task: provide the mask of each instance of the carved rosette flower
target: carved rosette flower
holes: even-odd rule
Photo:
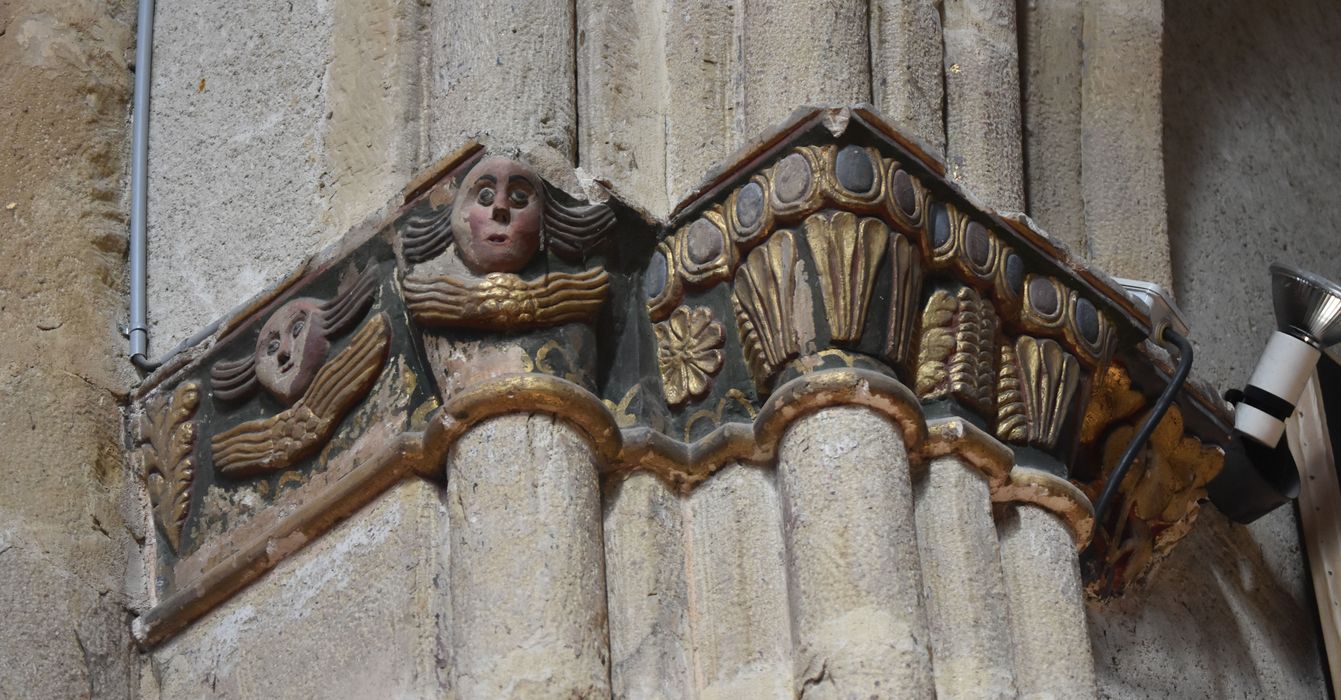
[[[713,376],[721,369],[723,358],[721,350],[724,344],[724,327],[714,320],[711,310],[705,307],[679,307],[672,312],[670,318],[654,326],[658,347],[658,362],[666,400],[672,406],[682,404],[690,398],[699,398],[707,393]]]

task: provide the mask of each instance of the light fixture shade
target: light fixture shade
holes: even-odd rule
[[[1321,349],[1341,342],[1341,286],[1311,273],[1290,266],[1274,263],[1269,267],[1272,277],[1273,297],[1277,326],[1280,331],[1295,337]]]

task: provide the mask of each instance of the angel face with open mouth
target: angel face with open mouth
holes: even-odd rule
[[[277,311],[266,323],[258,335],[255,370],[258,381],[273,394],[290,404],[305,392],[320,365],[325,361],[330,346],[322,327],[322,302],[316,299],[302,298],[290,302]]]
[[[468,268],[475,274],[498,272],[514,273],[522,269],[540,249],[545,207],[545,194],[538,179],[530,170],[513,160],[497,156],[486,158],[472,168],[464,178],[458,204],[452,214],[452,231],[459,255]]]

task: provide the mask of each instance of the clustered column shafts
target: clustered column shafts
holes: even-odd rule
[[[545,414],[512,414],[494,418],[474,427],[453,446],[447,457],[447,485],[450,624],[445,631],[450,640],[452,689],[461,698],[517,697],[537,694],[591,697],[610,696],[605,576],[598,467],[589,445],[572,427]]]
[[[797,687],[821,697],[880,697],[893,691],[911,698],[933,696],[932,657],[921,591],[922,587],[909,460],[900,429],[884,416],[864,407],[831,407],[792,423],[779,445],[778,478],[787,548],[787,582],[792,614],[793,661]]]
[[[993,519],[989,485],[985,476],[957,455],[931,459],[917,491],[917,533],[936,672],[936,694],[941,697],[968,698],[1004,698],[1016,696],[1012,676],[1012,649],[1006,588],[1003,582],[999,550]]]

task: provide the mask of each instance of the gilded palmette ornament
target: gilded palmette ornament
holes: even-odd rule
[[[793,232],[784,230],[777,232],[764,244],[752,251],[736,274],[733,295],[743,346],[757,385],[763,386],[782,364],[798,355],[800,347],[796,326],[796,293],[806,293],[804,285],[798,287],[796,273],[799,262]]]
[[[1028,422],[1028,443],[1049,450],[1055,446],[1066,418],[1079,381],[1079,366],[1077,360],[1054,340],[1022,336],[1014,342]]]
[[[368,394],[381,372],[390,344],[390,332],[383,314],[376,314],[355,333],[348,346],[318,370],[304,394],[288,409],[269,417],[245,422],[211,438],[211,452],[215,467],[220,473],[234,477],[251,475],[284,469],[313,454],[326,442],[349,410]]]
[[[904,235],[894,234],[889,237],[889,254],[892,279],[885,352],[885,356],[894,366],[905,366],[913,347],[913,333],[917,323],[917,313],[923,276],[920,256],[915,245]]]
[[[813,214],[804,221],[804,231],[815,260],[819,284],[832,339],[837,342],[857,342],[861,337],[876,273],[885,254],[890,231],[884,223],[874,218],[858,219],[853,213],[840,211]]]
[[[996,436],[1002,440],[1014,443],[1024,443],[1028,437],[1028,423],[1021,384],[1018,361],[1013,343],[1008,342],[1001,345],[997,384],[997,413]]]
[[[146,483],[154,518],[172,550],[178,552],[190,507],[191,489],[195,474],[195,461],[192,455],[195,447],[196,427],[192,421],[199,403],[200,393],[196,382],[185,382],[177,387],[170,397],[160,397],[150,403],[140,421],[140,453],[143,460]]]
[[[657,343],[658,363],[667,404],[677,406],[692,398],[700,398],[707,393],[711,385],[711,378],[721,369],[723,358],[721,349],[724,344],[724,331],[722,325],[714,320],[711,310],[706,307],[679,307],[671,315],[669,319],[654,326]]]
[[[925,307],[922,318],[922,338],[919,351],[916,387],[919,398],[926,400],[942,399],[950,396],[981,412],[990,413],[996,388],[995,358],[997,321],[992,305],[971,288],[961,287],[952,294],[945,290],[936,290]]]
[[[608,293],[609,277],[603,268],[596,267],[576,273],[550,272],[530,281],[511,273],[494,272],[479,279],[451,275],[433,276],[409,275],[403,285],[407,307],[413,320],[430,327],[460,327],[503,331],[551,326],[571,322],[590,322],[595,318]]]

